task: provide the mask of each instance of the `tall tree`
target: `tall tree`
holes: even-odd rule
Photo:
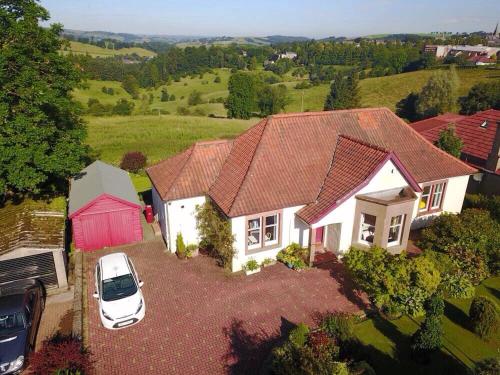
[[[282,110],[284,110],[286,106],[290,101],[287,93],[287,89],[285,85],[281,84],[277,86],[265,85],[263,89],[259,91],[258,98],[258,106],[261,112],[261,115],[265,116],[278,113]]]
[[[417,112],[420,116],[425,118],[435,116],[454,109],[457,101],[457,92],[459,84],[459,78],[453,66],[448,72],[440,70],[435,72],[423,88],[419,95],[416,105]]]
[[[125,91],[131,95],[133,99],[139,99],[139,91],[140,87],[138,82],[134,75],[126,75],[122,83],[122,86]]]
[[[494,109],[500,109],[500,81],[496,81],[492,82],[481,82],[474,85],[470,90],[467,95],[459,99],[460,107],[460,113],[469,115],[481,111],[493,108]]]
[[[240,72],[231,75],[228,83],[229,95],[226,103],[228,118],[233,118],[250,119],[252,112],[255,108],[256,86],[255,78],[249,74]]]
[[[330,92],[327,97],[323,108],[326,110],[347,109],[356,108],[360,106],[358,87],[358,77],[356,72],[352,72],[345,76],[344,73],[339,72],[334,75],[333,81],[330,88]]]
[[[443,130],[439,133],[439,137],[435,144],[436,146],[450,154],[458,158],[460,157],[461,151],[463,146],[463,142],[460,137],[455,134],[455,129],[450,126]]]
[[[62,25],[55,25],[40,27],[39,22],[49,20],[49,13],[34,0],[1,0],[0,5],[0,124],[0,194],[9,191],[20,193],[37,193],[44,189],[60,189],[66,178],[80,170],[84,164],[88,149],[85,145],[86,129],[79,115],[79,106],[72,100],[71,92],[80,81],[80,75],[71,62],[59,53],[63,42],[60,38]]]

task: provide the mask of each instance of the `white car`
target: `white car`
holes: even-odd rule
[[[134,324],[142,320],[145,315],[145,302],[140,288],[144,285],[140,280],[131,261],[125,253],[114,253],[102,257],[97,261],[95,272],[95,284],[96,290],[93,296],[98,299],[99,309],[99,314],[104,327],[110,329],[120,329]]]

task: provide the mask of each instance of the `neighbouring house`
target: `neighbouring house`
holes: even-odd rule
[[[26,202],[18,204],[10,203],[0,210],[0,285],[4,285],[32,279],[39,280],[48,292],[67,287],[65,240],[65,217],[64,212],[54,211]]]
[[[478,56],[491,57],[496,56],[500,53],[500,48],[496,47],[479,45],[474,46],[468,45],[424,45],[424,53],[430,53],[434,54],[438,58],[443,58],[449,55],[453,56],[464,55],[468,57]]]
[[[142,240],[143,235],[140,216],[142,212],[142,206],[139,201],[137,194],[127,172],[123,170],[99,161],[95,161],[71,179],[70,187],[68,217],[72,223],[73,240],[76,248],[83,250],[93,250],[101,248],[126,244]]]
[[[449,114],[441,115],[413,123],[409,125],[432,143],[438,140],[440,132],[450,126],[454,127],[456,133],[462,140],[464,144],[461,155],[461,159],[472,166],[479,169],[480,173],[473,174],[470,179],[468,191],[472,193],[500,194],[500,110],[491,109],[468,116]]]
[[[479,66],[490,65],[494,65],[496,64],[496,60],[488,57],[486,56],[473,56],[469,58],[468,57],[467,61],[474,64],[475,65]]]
[[[293,60],[297,58],[297,53],[288,51],[287,51],[283,53],[280,53],[278,56],[279,59],[284,59],[284,58]]]
[[[239,271],[248,260],[254,259],[260,262],[267,258],[274,258],[281,249],[294,242],[311,249],[312,258],[316,252],[328,251],[341,255],[353,245],[364,247],[379,245],[396,254],[406,248],[410,229],[422,227],[433,217],[443,212],[460,213],[469,176],[477,170],[434,146],[387,108],[365,109],[273,115],[263,120],[232,141],[197,143],[184,152],[150,167],[147,171],[153,185],[153,205],[164,237],[170,251],[175,252],[175,238],[181,232],[186,243],[197,243],[200,239],[196,227],[195,208],[209,199],[230,222],[235,241],[234,246],[236,252],[232,264],[232,271]]]

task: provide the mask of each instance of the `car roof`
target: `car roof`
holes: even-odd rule
[[[129,274],[131,273],[127,260],[128,258],[125,253],[115,253],[100,257],[99,261],[101,269],[101,279],[104,280]]]
[[[24,294],[15,294],[13,295],[8,295],[0,297],[0,315],[4,315],[11,314],[23,311],[24,305]]]

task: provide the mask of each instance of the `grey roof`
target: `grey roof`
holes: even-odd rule
[[[69,207],[68,214],[70,216],[91,201],[103,194],[107,194],[140,206],[140,203],[135,189],[127,172],[121,169],[98,160],[85,168],[77,175],[71,179],[71,185],[69,197]]]

